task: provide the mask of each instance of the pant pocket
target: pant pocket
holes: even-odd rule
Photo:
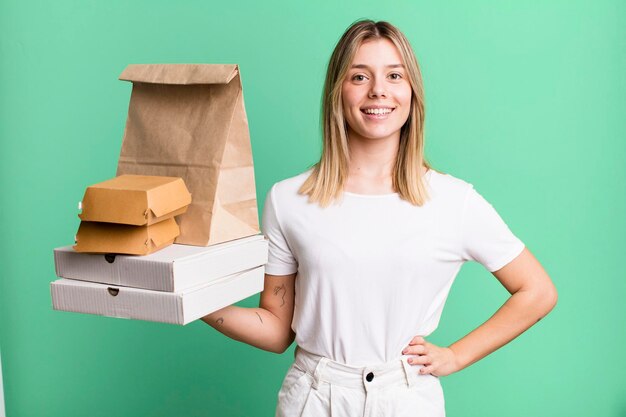
[[[411,417],[415,416],[428,417],[445,417],[445,406],[443,394],[439,379],[431,375],[420,375],[411,387],[404,385],[398,386],[387,390],[385,397],[386,409],[392,417]]]
[[[440,380],[438,377],[431,375],[420,375],[418,379],[418,384],[410,389],[413,393],[413,397],[417,402],[416,406],[420,411],[420,415],[436,417],[445,417],[445,403],[444,396]]]
[[[312,376],[296,366],[292,365],[285,377],[278,395],[278,400],[275,417],[291,417],[300,415],[312,386]]]

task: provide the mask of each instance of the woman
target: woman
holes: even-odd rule
[[[323,155],[312,170],[275,184],[267,195],[263,218],[263,230],[271,246],[259,308],[251,309],[229,306],[202,319],[231,338],[274,352],[284,352],[295,339],[298,345],[295,361],[286,376],[278,396],[277,416],[445,416],[444,401],[438,377],[457,372],[510,341],[548,313],[556,303],[556,289],[539,263],[513,234],[491,206],[467,182],[433,171],[423,158],[424,98],[420,71],[412,49],[403,34],[388,22],[358,21],[343,34],[330,59],[324,90],[323,109]],[[489,320],[448,347],[436,346],[425,339],[437,326],[450,287],[463,262],[473,259],[483,264],[512,295]]]

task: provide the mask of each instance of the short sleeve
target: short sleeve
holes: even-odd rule
[[[464,259],[477,261],[491,272],[497,271],[514,259],[521,253],[525,246],[511,231],[490,203],[485,200],[471,185],[465,201],[462,225],[462,250]]]
[[[297,263],[292,253],[285,237],[280,223],[274,196],[276,184],[274,185],[267,194],[266,196],[262,218],[262,228],[263,234],[269,239],[269,245],[268,262],[265,268],[266,273],[272,275],[288,275],[297,272]]]

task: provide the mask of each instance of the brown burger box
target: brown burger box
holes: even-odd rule
[[[112,223],[92,222],[82,221],[75,238],[76,242],[74,248],[77,252],[96,253],[107,253],[137,255],[146,255],[159,250],[173,243],[180,232],[175,220],[171,218],[151,225],[139,226]]]
[[[129,175],[122,175],[114,178],[88,187],[81,203],[82,213],[78,215],[82,221],[114,223],[140,226],[151,225],[184,213],[191,202],[191,196],[182,178],[161,176]]]

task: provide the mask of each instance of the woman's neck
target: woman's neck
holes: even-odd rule
[[[348,142],[350,155],[349,164],[349,172],[347,180],[344,186],[344,190],[364,194],[379,194],[392,193],[394,190],[392,181],[394,168],[399,147],[399,132],[397,137],[392,137],[376,139],[363,138],[355,135],[349,135]]]
[[[379,179],[387,177],[391,178],[396,160],[399,147],[399,131],[398,134],[387,138],[375,139],[363,138],[356,135],[349,135],[348,142],[350,158],[349,163],[349,175],[357,175],[361,177],[369,177],[375,179]]]

